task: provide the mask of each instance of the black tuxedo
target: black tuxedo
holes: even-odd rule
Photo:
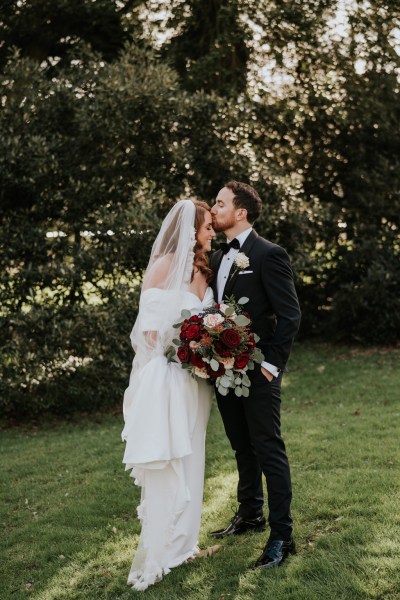
[[[260,365],[256,365],[254,371],[247,372],[251,380],[250,394],[248,398],[237,398],[232,389],[226,397],[216,392],[218,404],[227,434],[236,456],[239,475],[238,492],[239,514],[244,517],[253,517],[261,514],[263,505],[262,472],[266,477],[268,493],[269,519],[272,537],[279,539],[290,539],[292,524],[290,514],[291,490],[290,471],[284,444],[280,432],[280,390],[282,373],[270,383],[262,373]],[[250,298],[245,308],[252,320],[252,329],[261,338],[257,345],[264,355],[266,361],[284,371],[293,340],[300,324],[300,309],[293,281],[293,276],[289,258],[284,249],[262,238],[253,230],[248,236],[240,250],[249,258],[250,265],[241,273],[239,269],[232,276],[234,265],[222,297],[234,296],[237,300],[244,296]],[[212,254],[211,265],[214,272],[214,296],[217,301],[216,283],[218,271],[223,255],[220,250]]]

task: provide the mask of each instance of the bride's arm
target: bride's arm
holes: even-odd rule
[[[153,288],[164,289],[170,270],[172,256],[167,255],[157,260],[156,260],[146,275],[143,285],[143,291]],[[143,333],[145,338],[146,344],[149,349],[154,349],[157,345],[159,338],[158,330],[145,330]],[[162,314],[162,307],[160,303],[160,314]]]

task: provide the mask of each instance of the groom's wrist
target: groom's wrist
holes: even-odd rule
[[[261,363],[261,367],[262,367],[272,375],[272,376],[277,378],[279,376],[280,370],[279,368],[272,364],[267,362],[268,361],[264,361]]]

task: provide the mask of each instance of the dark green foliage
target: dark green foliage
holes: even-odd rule
[[[173,165],[181,162],[170,135],[170,118],[178,109],[174,75],[135,47],[129,47],[116,64],[108,65],[83,47],[80,51],[81,63],[71,63],[55,81],[49,81],[42,67],[17,55],[9,62],[3,74],[4,107],[0,119],[2,152],[0,156],[1,206],[1,288],[2,404],[8,411],[18,407],[24,414],[46,408],[59,410],[64,402],[66,410],[81,403],[96,406],[117,401],[116,395],[126,385],[130,354],[127,341],[137,308],[137,295],[138,275],[146,262],[150,246],[169,201],[182,191],[181,180],[173,171]],[[76,360],[84,365],[71,372],[69,361]]]
[[[111,300],[100,305],[80,305],[56,307],[42,303],[30,306],[29,312],[18,319],[12,318],[2,326],[10,331],[2,331],[2,342],[7,337],[7,343],[3,345],[2,372],[0,387],[3,414],[17,415],[22,419],[33,416],[39,416],[49,411],[65,415],[77,411],[93,411],[103,407],[111,407],[120,401],[128,381],[132,352],[129,341],[129,324],[133,323],[138,303],[138,289],[131,291],[126,286],[118,285]]]
[[[241,19],[241,2],[235,0],[228,3],[223,0],[188,0],[190,1],[174,3],[172,16],[167,24],[179,32],[164,46],[163,52],[178,72],[183,88],[189,91],[203,90],[207,92],[214,91],[224,96],[236,95],[246,90],[248,61],[250,53],[248,42],[251,38],[251,33],[247,25]]]
[[[101,54],[106,61],[115,59],[130,36],[126,26],[124,15],[126,7],[133,11],[140,2],[126,2],[110,0],[56,0],[27,0],[23,2],[12,0],[2,0],[0,31],[4,43],[0,48],[0,65],[6,61],[8,51],[10,47],[20,48],[23,56],[42,62],[55,57],[63,63],[70,49],[80,42],[90,44],[93,49]],[[140,29],[136,23],[135,34],[140,34]]]

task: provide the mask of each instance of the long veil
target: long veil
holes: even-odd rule
[[[138,371],[146,365],[152,358],[164,354],[166,349],[170,344],[174,336],[173,324],[179,319],[180,315],[177,309],[181,304],[182,293],[188,290],[190,283],[193,266],[195,239],[195,204],[190,200],[181,200],[174,205],[164,220],[152,248],[149,262],[144,275],[137,318],[133,327],[130,338],[135,354],[133,361],[130,382],[131,388]],[[124,401],[124,414],[125,418],[130,407],[131,394],[125,394]]]

